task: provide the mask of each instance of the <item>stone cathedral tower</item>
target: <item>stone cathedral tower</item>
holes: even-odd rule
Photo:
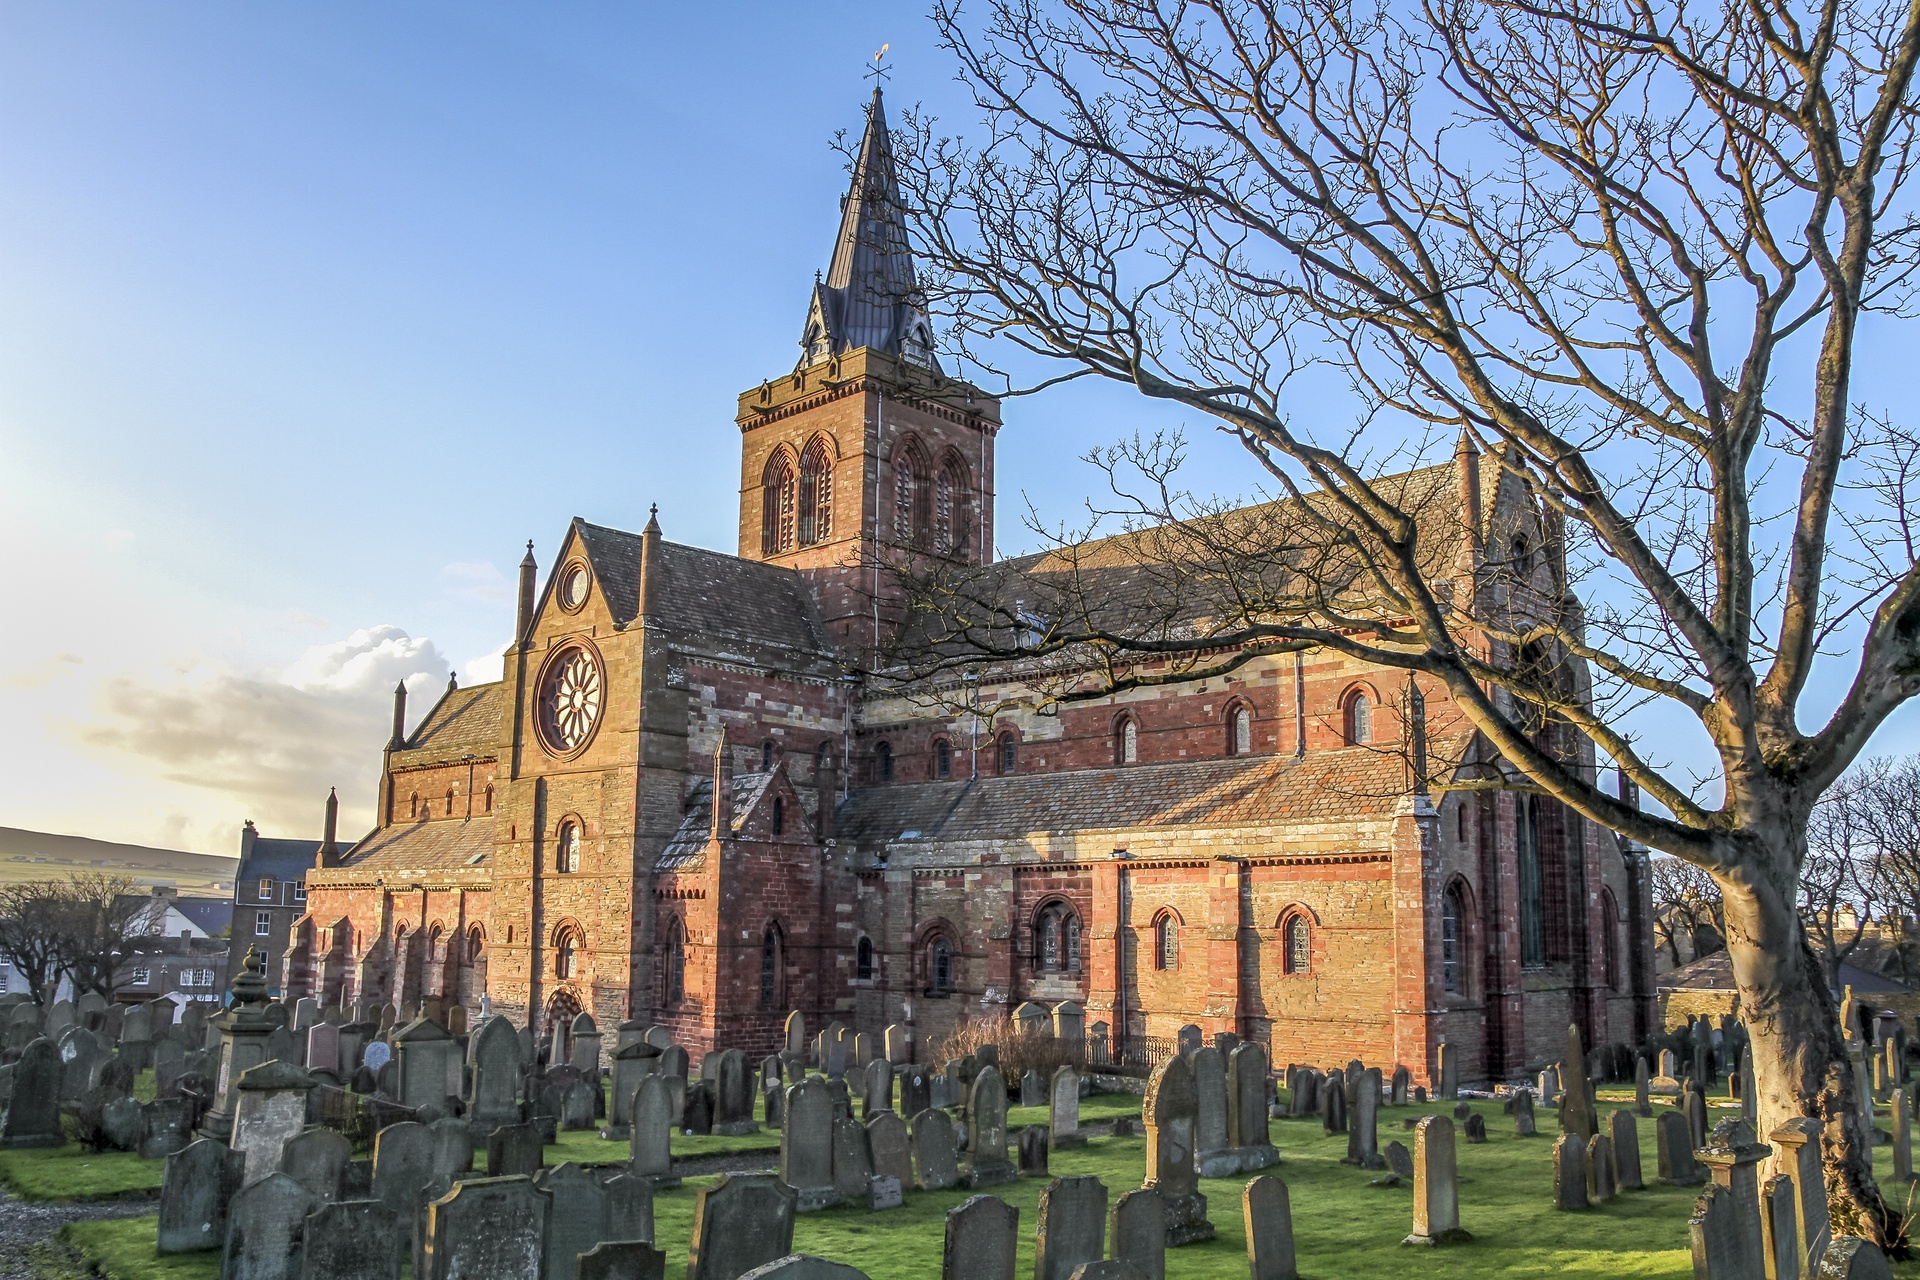
[[[985,563],[993,554],[993,447],[1000,420],[997,398],[944,374],[933,349],[932,329],[910,255],[881,93],[875,89],[827,273],[813,285],[796,368],[740,395],[737,421],[743,434],[738,555],[800,570],[811,582],[829,633],[850,658],[871,659],[891,619],[887,566],[921,554]]]

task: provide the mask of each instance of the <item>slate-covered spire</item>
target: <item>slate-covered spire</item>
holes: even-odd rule
[[[932,329],[917,282],[901,214],[902,206],[881,93],[876,86],[847,195],[843,198],[840,228],[826,276],[815,283],[803,336],[801,368],[855,348],[873,348],[939,372],[933,349]]]

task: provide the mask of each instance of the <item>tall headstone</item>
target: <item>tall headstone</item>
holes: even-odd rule
[[[804,1015],[796,1010],[789,1013],[785,1021],[784,1032],[785,1053],[804,1057],[808,1050]]]
[[[1079,1266],[1103,1258],[1108,1193],[1103,1183],[1095,1176],[1056,1177],[1042,1192],[1039,1201],[1034,1280],[1067,1280]]]
[[[324,1203],[308,1215],[303,1230],[303,1280],[399,1280],[406,1251],[407,1233],[391,1210],[373,1199]]]
[[[226,1236],[220,1280],[296,1280],[301,1275],[304,1231],[307,1215],[315,1206],[306,1189],[287,1175],[272,1173],[237,1192],[228,1207]]]
[[[1018,1175],[1007,1157],[1006,1090],[999,1069],[989,1066],[976,1076],[970,1092],[967,1117],[968,1139],[968,1185],[976,1189],[1014,1181]]]
[[[1602,1204],[1612,1199],[1616,1191],[1614,1160],[1611,1139],[1605,1134],[1597,1134],[1587,1142],[1588,1201],[1593,1204]]]
[[[1087,1141],[1079,1127],[1080,1078],[1071,1065],[1062,1065],[1054,1071],[1049,1090],[1050,1113],[1049,1118],[1050,1145],[1056,1149],[1083,1147]]]
[[[1760,1205],[1762,1236],[1767,1261],[1766,1280],[1800,1280],[1802,1268],[1796,1227],[1795,1194],[1792,1178],[1777,1174],[1762,1185]]]
[[[942,1280],[1014,1280],[1018,1246],[1018,1209],[997,1198],[989,1195],[975,1195],[946,1213]]]
[[[775,1175],[727,1173],[715,1185],[701,1189],[696,1202],[686,1280],[736,1280],[753,1270],[791,1254],[796,1206],[794,1190]]]
[[[1529,1089],[1521,1088],[1513,1096],[1513,1111],[1516,1136],[1533,1136],[1538,1134],[1533,1092]]]
[[[534,1179],[534,1185],[547,1195],[547,1218],[543,1251],[542,1275],[550,1279],[572,1275],[577,1257],[603,1240],[612,1239],[610,1195],[604,1185],[596,1177],[571,1161],[542,1170]]]
[[[745,1054],[741,1049],[733,1048],[722,1053],[716,1074],[715,1112],[713,1130],[716,1134],[739,1136],[756,1132],[759,1127],[753,1118],[754,1078]]]
[[[52,1042],[42,1037],[28,1043],[12,1067],[11,1097],[0,1125],[0,1148],[35,1148],[61,1145],[64,1141],[60,1126],[60,1095],[62,1067],[58,1051]]]
[[[1352,1112],[1348,1118],[1348,1153],[1343,1162],[1367,1169],[1378,1169],[1386,1166],[1379,1152],[1377,1123],[1381,1091],[1379,1070],[1374,1068],[1359,1071]]]
[[[1227,1077],[1229,1141],[1235,1155],[1236,1173],[1267,1167],[1278,1163],[1278,1154],[1271,1143],[1269,1127],[1269,1064],[1265,1048],[1249,1041],[1236,1046],[1228,1055]]]
[[[548,1213],[552,1197],[534,1187],[531,1177],[511,1176],[468,1180],[454,1184],[449,1194],[428,1205],[423,1253],[426,1280],[540,1280]]]
[[[1709,1186],[1695,1201],[1694,1212],[1688,1223],[1694,1275],[1709,1280],[1719,1277],[1759,1276],[1765,1275],[1763,1259],[1757,1254],[1758,1228],[1757,1214],[1750,1223],[1747,1214],[1732,1192],[1717,1182]]]
[[[630,1106],[630,1169],[636,1175],[647,1179],[655,1186],[677,1185],[678,1180],[673,1173],[671,1151],[672,1119],[672,1082],[665,1076],[649,1075],[641,1078]]]
[[[1086,1035],[1084,1010],[1076,1002],[1064,1001],[1054,1007],[1052,1012],[1053,1034],[1065,1047],[1071,1059],[1077,1063],[1084,1061]]]
[[[1143,1187],[1123,1194],[1116,1200],[1110,1216],[1109,1231],[1109,1248],[1111,1257],[1132,1266],[1143,1280],[1165,1280],[1165,1262],[1167,1221],[1164,1205],[1157,1190]]]
[[[529,1122],[496,1128],[487,1138],[487,1171],[490,1178],[515,1177],[530,1177],[544,1166],[543,1131],[539,1125]]]
[[[1447,1116],[1429,1116],[1417,1122],[1414,1158],[1413,1232],[1404,1241],[1409,1244],[1441,1246],[1468,1241],[1473,1237],[1460,1227],[1457,1165],[1453,1122]]]
[[[891,1063],[882,1057],[876,1057],[866,1064],[862,1076],[863,1092],[863,1118],[893,1109],[893,1068]]]
[[[1555,1143],[1553,1149],[1553,1200],[1555,1209],[1571,1211],[1588,1209],[1587,1143],[1573,1134],[1565,1133]]]
[[[1204,1045],[1204,1035],[1196,1024],[1186,1024],[1179,1028],[1176,1034],[1177,1053],[1184,1058]]]
[[[1442,1042],[1437,1048],[1439,1090],[1438,1094],[1439,1100],[1452,1101],[1458,1100],[1458,1073],[1457,1050],[1450,1044]]]
[[[1635,1056],[1635,1100],[1633,1109],[1635,1116],[1648,1117],[1652,1115],[1649,1093],[1650,1082],[1647,1062],[1645,1056]]]
[[[228,1206],[241,1187],[245,1157],[217,1140],[205,1138],[193,1141],[166,1158],[158,1206],[157,1253],[164,1255],[225,1248]]]
[[[1910,1136],[1912,1109],[1907,1088],[1901,1087],[1891,1092],[1892,1158],[1892,1176],[1895,1181],[1910,1182],[1914,1180]]]
[[[1197,1104],[1195,1128],[1196,1167],[1202,1177],[1223,1177],[1237,1171],[1229,1150],[1228,1123],[1228,1096],[1224,1058],[1216,1047],[1205,1046],[1186,1056],[1193,1073]]]
[[[485,1020],[469,1038],[467,1052],[471,1078],[467,1117],[477,1136],[483,1137],[499,1126],[519,1123],[522,1117],[518,1097],[522,1060],[521,1046],[516,1030],[505,1016],[495,1016]]]
[[[1297,1280],[1298,1273],[1288,1187],[1277,1175],[1262,1175],[1248,1181],[1243,1188],[1243,1218],[1251,1280]]]
[[[797,1198],[795,1211],[805,1213],[828,1207],[839,1200],[833,1177],[833,1134],[834,1112],[832,1095],[826,1083],[815,1076],[787,1089],[785,1100],[785,1122],[781,1137],[779,1171],[780,1180],[793,1190]]]
[[[866,1144],[875,1177],[892,1177],[904,1188],[913,1186],[914,1176],[908,1125],[893,1111],[881,1111],[864,1123]]]
[[[1687,1117],[1676,1109],[1661,1112],[1656,1121],[1658,1180],[1662,1185],[1689,1186],[1705,1181],[1705,1172],[1693,1157],[1694,1147]]]
[[[1796,1117],[1772,1132],[1768,1137],[1781,1152],[1780,1163],[1794,1187],[1795,1234],[1802,1257],[1822,1258],[1832,1235],[1830,1214],[1825,1185],[1820,1143],[1823,1127],[1819,1121],[1806,1117]]]
[[[895,1023],[887,1025],[883,1033],[883,1053],[887,1062],[896,1066],[904,1066],[912,1062],[912,1047],[909,1029],[904,1024]]]
[[[588,1076],[596,1075],[601,1067],[601,1035],[591,1014],[583,1011],[575,1016],[569,1027],[569,1063],[577,1070]]]
[[[1588,1083],[1589,1076],[1583,1044],[1577,1025],[1569,1023],[1566,1036],[1566,1055],[1563,1061],[1563,1100],[1560,1113],[1562,1131],[1574,1135],[1584,1143],[1593,1137],[1598,1131]]]
[[[342,1199],[343,1180],[352,1156],[352,1144],[343,1134],[327,1129],[316,1128],[298,1134],[285,1142],[281,1153],[279,1169],[307,1189],[316,1205],[330,1205]]]
[[[283,1061],[270,1060],[245,1072],[237,1083],[235,1093],[237,1099],[231,1145],[243,1154],[245,1161],[244,1184],[249,1185],[280,1169],[283,1146],[305,1128],[308,1093],[315,1082],[305,1070]]]
[[[1609,1114],[1608,1128],[1615,1186],[1621,1190],[1639,1190],[1644,1186],[1636,1120],[1633,1114],[1625,1110],[1616,1110]]]
[[[1759,1178],[1761,1163],[1773,1155],[1772,1147],[1755,1142],[1742,1120],[1729,1120],[1717,1126],[1708,1145],[1697,1153],[1697,1157],[1710,1170],[1713,1181],[1728,1192],[1734,1220],[1718,1229],[1737,1247],[1738,1255],[1751,1274],[1762,1274],[1765,1254],[1761,1221]]]
[[[1175,1247],[1214,1237],[1214,1229],[1206,1215],[1206,1200],[1198,1188],[1194,1146],[1197,1103],[1193,1072],[1186,1057],[1177,1055],[1157,1066],[1148,1084],[1145,1099],[1147,1186],[1160,1192],[1166,1212],[1168,1246]]]
[[[941,1190],[957,1185],[959,1178],[952,1122],[943,1111],[928,1109],[915,1114],[910,1125],[910,1140],[914,1169],[913,1185],[921,1190]]]

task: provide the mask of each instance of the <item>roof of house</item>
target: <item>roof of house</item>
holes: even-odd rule
[[[304,872],[316,864],[320,842],[318,838],[298,839],[256,837],[242,859],[236,877],[236,892],[258,879],[297,880],[304,878]]]
[[[232,898],[172,897],[165,901],[210,936],[217,936],[228,931],[231,927],[235,907]]]
[[[939,782],[881,785],[855,792],[840,808],[836,826],[840,840],[871,848],[903,839],[970,840],[1016,837],[1024,834],[1147,828],[1251,826],[1324,820],[1393,812],[1409,792],[1405,763],[1398,755],[1359,747],[1295,757],[1269,754]]]
[[[469,819],[422,819],[375,830],[358,842],[347,854],[342,864],[357,869],[392,869],[398,871],[451,869],[468,866],[484,866],[493,846],[495,832],[492,815],[476,815]]]
[[[1730,954],[1724,949],[1698,958],[1659,977],[1655,985],[1661,990],[1694,990],[1731,991],[1736,988]],[[1838,967],[1838,987],[1851,987],[1859,994],[1912,992],[1911,988],[1886,975],[1876,973],[1842,962]]]
[[[697,864],[712,834],[713,784],[711,778],[701,778],[689,791],[683,802],[683,820],[656,863],[656,870],[680,870]],[[731,829],[738,832],[764,796],[774,777],[770,770],[735,774],[732,779]]]
[[[392,755],[397,768],[461,760],[468,755],[487,758],[495,755],[500,737],[505,694],[505,682],[497,681],[460,688],[449,688]]]

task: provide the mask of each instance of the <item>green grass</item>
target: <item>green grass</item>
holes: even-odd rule
[[[1143,1099],[1138,1095],[1121,1094],[1093,1094],[1080,1100],[1079,1118],[1083,1125],[1105,1122],[1121,1116],[1140,1117]],[[1008,1124],[1011,1129],[1050,1122],[1050,1108],[1045,1106],[1024,1107],[1015,1105],[1008,1108]]]
[[[1472,1243],[1435,1251],[1401,1246],[1411,1226],[1411,1188],[1370,1186],[1379,1174],[1342,1165],[1346,1137],[1326,1138],[1317,1120],[1275,1121],[1270,1128],[1283,1159],[1275,1170],[1290,1187],[1300,1273],[1312,1280],[1417,1272],[1419,1280],[1467,1280],[1488,1275],[1683,1279],[1691,1275],[1686,1223],[1699,1188],[1647,1187],[1580,1214],[1556,1213],[1551,1207],[1551,1150],[1556,1112],[1541,1110],[1542,1135],[1519,1139],[1497,1103],[1474,1102],[1489,1126],[1486,1145],[1458,1144],[1463,1226],[1476,1237]],[[793,1247],[858,1267],[875,1280],[922,1280],[939,1275],[946,1212],[971,1194],[959,1191],[909,1194],[906,1208],[880,1213],[845,1207],[799,1218]],[[152,1254],[154,1218],[70,1224],[65,1236],[107,1280],[215,1280],[217,1253],[157,1261]],[[1242,1280],[1247,1269],[1239,1193],[1246,1178],[1202,1181],[1218,1239],[1169,1251],[1169,1280]],[[1140,1184],[1144,1171],[1144,1138],[1096,1139],[1087,1148],[1054,1153],[1052,1172],[1101,1176],[1112,1198]],[[718,1179],[705,1176],[655,1197],[656,1239],[669,1258],[668,1274],[678,1280],[686,1255],[697,1191]],[[1020,1209],[1020,1277],[1031,1273],[1037,1203],[1044,1181],[1028,1179],[991,1191]],[[578,1132],[548,1151],[548,1163],[619,1156],[621,1146]],[[1402,1121],[1443,1107],[1383,1108],[1379,1141],[1414,1144]],[[1651,1182],[1656,1147],[1652,1119],[1639,1121],[1643,1169]],[[1890,1169],[1890,1151],[1883,1146],[1874,1152],[1882,1174]],[[1920,1277],[1920,1264],[1902,1264],[1895,1274]],[[1115,1097],[1111,1105],[1124,1108],[1138,1100]]]
[[[0,1150],[0,1183],[23,1200],[35,1202],[100,1200],[158,1192],[162,1180],[164,1161],[145,1161],[133,1152],[86,1153],[72,1143],[56,1148]]]

